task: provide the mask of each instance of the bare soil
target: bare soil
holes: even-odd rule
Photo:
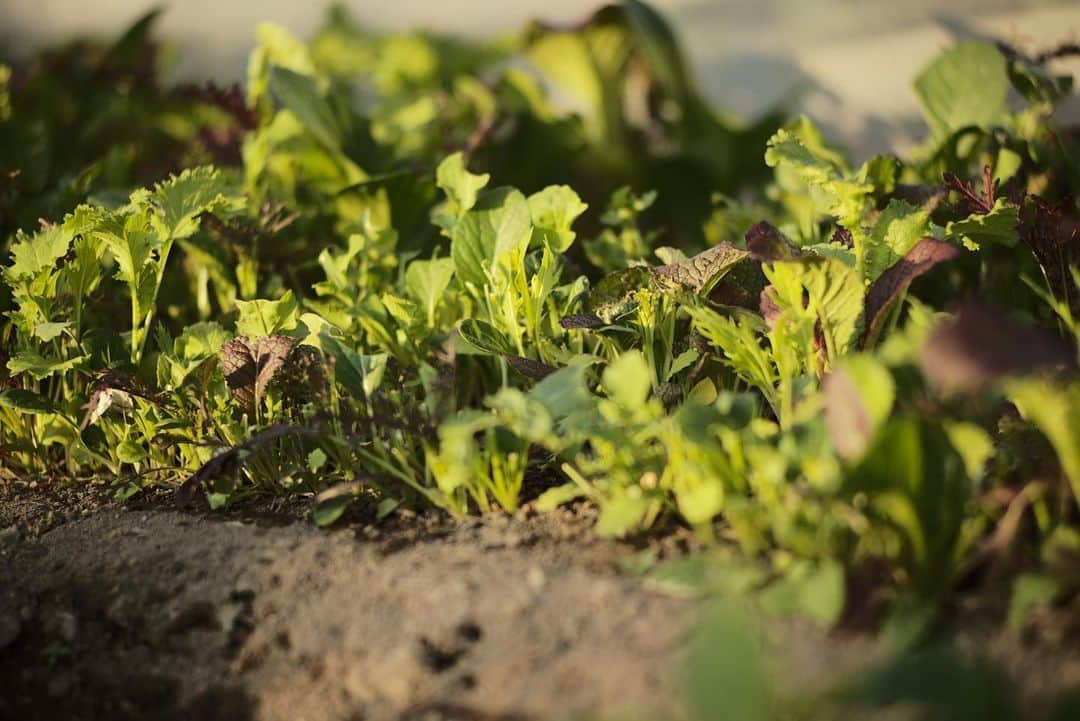
[[[211,514],[178,511],[164,495],[118,505],[91,488],[47,491],[0,485],[0,719],[37,720],[142,719],[257,720],[491,720],[620,717],[682,718],[677,668],[699,603],[658,594],[619,568],[643,547],[596,538],[588,507],[541,515],[494,516],[457,522],[438,515],[405,515],[387,523],[323,531],[300,519],[296,508]],[[956,638],[998,659],[1035,694],[1080,685],[1080,655],[1075,647],[1047,653],[988,627]],[[795,683],[816,681],[883,655],[879,644],[867,637],[827,637],[800,623],[777,625]],[[689,538],[677,532],[652,542],[647,552],[668,555],[684,551]]]

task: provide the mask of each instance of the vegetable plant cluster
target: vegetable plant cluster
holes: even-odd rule
[[[312,499],[315,521],[326,526],[347,513],[391,514],[399,507],[435,507],[455,515],[514,509],[529,499],[543,512],[581,498],[597,506],[599,534],[639,534],[681,523],[734,558],[756,561],[741,580],[778,608],[798,600],[828,623],[859,609],[903,633],[920,628],[947,594],[963,585],[1011,579],[1018,613],[1070,598],[1080,585],[1080,379],[1076,372],[1080,334],[1080,133],[1056,122],[1054,110],[1072,89],[1041,57],[989,42],[961,42],[913,72],[929,133],[905,159],[887,154],[854,163],[806,118],[771,115],[750,126],[732,122],[703,101],[669,25],[639,0],[624,0],[567,27],[536,23],[498,42],[469,42],[427,33],[380,34],[358,27],[338,9],[306,44],[276,25],[260,25],[245,87],[163,85],[150,14],[111,45],[74,44],[0,67],[0,238],[4,256],[0,297],[0,472],[10,478],[105,479],[122,498],[149,486],[176,485],[181,499],[223,507],[254,497],[296,493]]]

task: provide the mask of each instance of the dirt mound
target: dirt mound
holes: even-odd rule
[[[103,508],[61,523],[37,537],[17,522],[4,533],[5,578],[0,596],[0,717],[30,719],[487,719],[566,716],[596,709],[670,710],[676,656],[691,603],[649,593],[640,583],[615,573],[616,545],[595,540],[574,517],[499,518],[455,524],[415,521],[409,529],[387,533],[373,527],[327,533],[304,524],[272,525],[177,513]]]

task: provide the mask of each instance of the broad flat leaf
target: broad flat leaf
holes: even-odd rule
[[[363,356],[347,346],[337,338],[325,331],[320,334],[320,340],[325,351],[334,358],[334,376],[348,390],[358,397],[369,398],[381,386],[390,354],[384,353]]]
[[[515,189],[501,188],[483,194],[472,209],[468,211],[454,227],[451,233],[451,254],[457,275],[461,281],[473,283],[478,289],[488,285],[489,277],[501,276],[506,280],[506,275],[495,270],[497,266],[505,263],[512,272],[520,263],[532,233],[528,204],[524,195]]]
[[[554,253],[562,253],[569,249],[576,237],[576,233],[570,229],[573,223],[588,207],[573,189],[564,185],[552,185],[528,197],[528,202],[534,233],[539,236],[542,244]]]
[[[937,137],[943,138],[967,126],[989,127],[1001,120],[1007,109],[1006,102],[1009,84],[1006,62],[1000,51],[992,44],[984,42],[965,42],[954,46],[937,57],[915,80],[915,88],[927,121]]]
[[[48,342],[62,335],[64,331],[71,327],[71,322],[45,322],[36,324],[33,331],[33,336],[44,342]]]
[[[461,322],[459,326],[459,332],[461,336],[470,346],[483,353],[494,355],[514,354],[515,350],[510,339],[491,324],[484,320],[469,318]]]
[[[235,301],[239,314],[236,324],[237,335],[254,338],[278,334],[295,329],[299,318],[299,306],[291,290],[286,292],[279,300]]]
[[[760,221],[748,230],[745,236],[747,251],[753,258],[761,262],[791,261],[801,259],[806,256],[802,249],[776,228],[766,221]]]
[[[341,151],[344,136],[344,130],[338,117],[320,89],[315,78],[280,66],[272,66],[269,73],[268,89],[275,102],[292,112],[319,143],[330,151]]]
[[[216,322],[199,322],[185,327],[182,333],[173,342],[173,353],[179,359],[187,361],[200,361],[218,353],[223,345],[230,339],[230,334]]]
[[[428,327],[435,327],[435,311],[452,279],[454,271],[454,261],[450,258],[438,258],[430,260],[416,260],[409,264],[405,276],[405,286],[407,290],[420,304],[424,312]]]
[[[976,213],[963,220],[951,222],[946,226],[946,235],[961,240],[968,249],[977,250],[984,244],[995,244],[1010,247],[1016,245],[1019,239],[1017,228],[1019,220],[1019,208],[1006,200],[998,198],[989,213],[983,214]]]
[[[759,594],[759,601],[763,609],[771,613],[782,615],[803,615],[811,619],[823,628],[830,628],[835,625],[844,609],[846,594],[843,567],[835,561],[826,559],[816,564],[800,562],[787,569],[782,578],[771,584]]]
[[[1035,424],[1050,441],[1057,455],[1066,476],[1070,482],[1075,497],[1080,503],[1080,383],[1075,381],[1064,388],[1043,379],[1023,379],[1007,383],[1006,391],[1023,416]]]
[[[286,336],[272,335],[254,339],[238,337],[224,344],[220,351],[221,367],[227,383],[239,405],[249,412],[253,412],[258,408],[267,389],[288,358],[296,339]]]
[[[956,258],[960,253],[953,245],[926,236],[918,242],[904,257],[880,275],[867,292],[864,313],[866,332],[863,342],[863,347],[871,347],[875,344],[885,320],[915,279],[929,271],[938,264]]]
[[[74,368],[90,358],[86,355],[65,359],[45,358],[37,352],[32,350],[24,350],[14,354],[7,362],[7,368],[12,375],[26,374],[38,381],[60,373],[64,373]]]
[[[451,155],[444,159],[439,165],[436,172],[436,182],[439,188],[443,190],[454,206],[455,214],[459,217],[474,207],[479,191],[487,185],[490,178],[490,174],[473,174],[466,170],[463,153],[459,152]]]
[[[596,526],[596,532],[602,536],[616,536],[624,534],[638,527],[643,520],[651,503],[648,499],[626,495],[622,495],[616,498],[610,499],[601,505],[601,513]]]
[[[823,381],[825,424],[834,447],[841,456],[849,461],[859,459],[876,432],[890,414],[895,396],[895,384],[889,371],[873,357],[865,355],[851,355],[844,358]]]
[[[881,213],[864,247],[863,258],[857,259],[864,279],[870,282],[875,281],[884,271],[906,255],[922,238],[929,235],[929,211],[915,207],[901,200],[893,199]]]
[[[48,398],[28,390],[12,388],[0,392],[0,406],[28,414],[49,414],[54,413],[56,409]]]
[[[633,411],[640,408],[644,405],[652,387],[652,372],[640,351],[632,350],[622,354],[609,364],[602,376],[604,390],[607,396],[625,409]]]
[[[1074,360],[1068,347],[1054,335],[1035,327],[1022,324],[1008,316],[985,305],[969,302],[960,308],[954,318],[940,324],[931,331],[920,353],[919,364],[925,376],[943,392],[974,392],[1010,376],[1018,376],[1058,367],[1070,367]]]

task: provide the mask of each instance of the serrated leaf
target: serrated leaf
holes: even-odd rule
[[[4,268],[4,274],[10,282],[34,277],[42,271],[55,267],[57,261],[66,255],[70,247],[72,236],[62,224],[55,224],[30,236],[19,233],[11,247],[11,264]]]
[[[260,405],[265,392],[285,363],[297,339],[286,336],[273,335],[253,339],[238,337],[224,344],[220,351],[221,368],[227,383],[239,405],[248,412],[255,412]]]
[[[42,380],[56,374],[64,373],[74,368],[83,362],[89,359],[89,355],[84,355],[66,359],[45,358],[37,352],[32,350],[24,350],[14,354],[7,362],[7,368],[12,375],[26,374],[37,380]]]
[[[226,180],[218,170],[210,166],[202,166],[184,171],[155,186],[151,198],[160,210],[166,236],[175,239],[186,238],[195,232],[199,226],[197,218],[201,213],[215,210],[228,203],[225,196],[229,189]]]
[[[688,259],[652,268],[654,275],[668,282],[676,283],[687,288],[696,293],[706,294],[735,266],[751,257],[748,251],[736,248],[727,242],[723,242]]]
[[[961,240],[969,250],[977,250],[984,244],[994,244],[1011,247],[1017,244],[1019,240],[1017,229],[1019,218],[1019,208],[1000,197],[988,214],[976,213],[963,220],[948,223],[946,227],[946,235]]]
[[[880,215],[866,242],[863,257],[857,260],[861,269],[862,276],[866,281],[873,282],[886,270],[907,254],[924,237],[929,235],[929,213],[925,209],[917,208],[903,201],[893,199]]]

